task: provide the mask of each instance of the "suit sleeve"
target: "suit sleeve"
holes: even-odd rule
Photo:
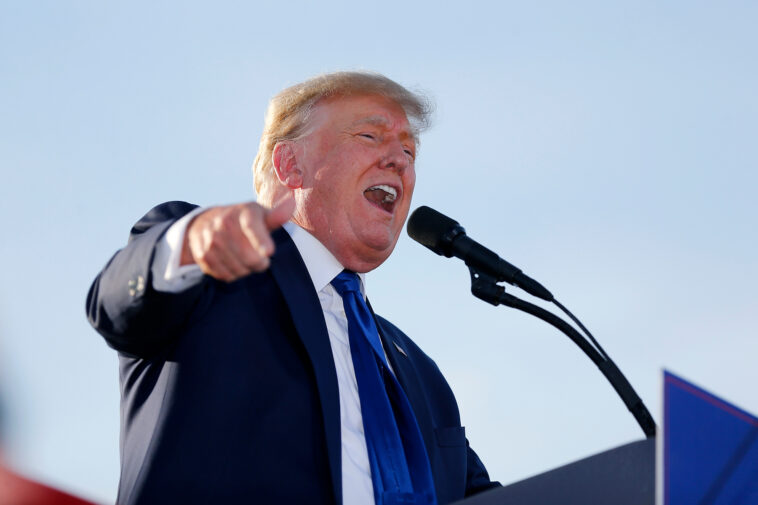
[[[151,267],[156,245],[170,225],[197,206],[183,202],[168,202],[154,208],[135,224],[131,231],[127,246],[116,253],[94,280],[87,295],[86,307],[88,318],[93,327],[105,338],[108,345],[128,355],[146,357],[165,347],[184,326],[202,294],[208,287],[208,282],[201,282],[180,293],[157,292],[152,286]]]
[[[491,481],[487,471],[482,462],[474,451],[467,443],[467,468],[465,497],[467,497],[496,487],[502,486],[498,481]]]

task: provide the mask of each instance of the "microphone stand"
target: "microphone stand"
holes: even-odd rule
[[[503,305],[517,309],[537,317],[557,328],[570,338],[593,362],[613,387],[648,438],[654,438],[656,433],[656,425],[648,410],[634,389],[620,370],[607,354],[603,356],[572,326],[562,319],[549,311],[505,292],[505,288],[497,284],[496,279],[469,266],[472,281],[471,290],[473,295],[495,306]]]

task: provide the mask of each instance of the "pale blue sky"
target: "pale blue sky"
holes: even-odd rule
[[[368,68],[431,94],[437,105],[435,124],[422,140],[414,205],[428,204],[462,222],[469,234],[537,278],[592,329],[660,421],[660,370],[665,366],[753,412],[758,412],[758,310],[757,203],[758,174],[758,8],[754,2],[468,2],[447,7],[436,2],[347,4],[331,1],[260,5],[249,2],[5,2],[0,3],[0,210],[4,222],[0,253],[0,386],[8,410],[6,448],[11,461],[25,473],[104,503],[114,500],[118,476],[118,397],[116,355],[86,323],[83,302],[91,279],[126,238],[130,225],[154,204],[178,198],[204,205],[242,201],[253,197],[250,171],[268,98],[281,88],[323,71]],[[496,478],[507,483],[642,436],[640,430],[602,377],[569,341],[544,323],[507,309],[490,307],[469,295],[468,273],[461,263],[440,258],[403,236],[393,257],[367,280],[373,307],[403,328],[436,360],[456,392],[470,440]]]

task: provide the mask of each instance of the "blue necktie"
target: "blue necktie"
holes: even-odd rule
[[[376,505],[436,505],[436,500],[430,465],[419,428],[407,398],[399,383],[388,367],[375,322],[360,291],[360,280],[355,272],[343,271],[331,283],[342,298],[348,323],[348,330],[351,353],[357,381]]]

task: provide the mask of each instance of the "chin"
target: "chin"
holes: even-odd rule
[[[387,228],[386,226],[379,226],[378,229],[370,230],[364,230],[358,237],[361,243],[366,247],[372,250],[378,254],[385,254],[387,257],[391,253],[398,239],[399,233]]]
[[[396,236],[387,237],[386,235],[381,239],[374,237],[369,241],[367,236],[352,246],[344,250],[338,259],[345,268],[361,273],[370,271],[378,267],[388,259],[394,249],[396,241]]]
[[[340,259],[340,263],[347,269],[359,273],[367,273],[377,268],[387,260],[390,255],[391,251],[389,251],[383,254],[374,251],[374,254],[369,255],[361,254],[352,255],[349,257]]]

